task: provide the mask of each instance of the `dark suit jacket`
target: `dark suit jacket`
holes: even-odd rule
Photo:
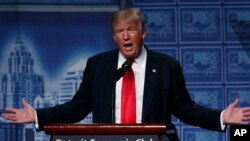
[[[203,107],[198,105],[192,101],[186,88],[183,74],[179,62],[169,56],[154,52],[147,49],[147,54],[146,71],[143,102],[142,121],[144,123],[163,123],[167,124],[171,123],[171,113],[173,114],[182,121],[189,124],[207,129],[220,131],[220,116],[221,110],[215,110]],[[112,111],[111,100],[112,86],[114,82],[114,79],[117,68],[118,54],[118,50],[114,50],[96,55],[88,59],[81,85],[79,89],[72,100],[62,105],[59,105],[51,108],[39,109],[37,111],[39,126],[39,130],[43,130],[45,124],[50,123],[68,123],[77,122],[83,119],[91,112],[93,112],[93,123],[112,123]],[[151,71],[155,68],[156,72]]]

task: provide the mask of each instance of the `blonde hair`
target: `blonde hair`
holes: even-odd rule
[[[115,12],[112,17],[112,29],[114,33],[114,28],[115,24],[119,22],[120,21],[125,20],[130,21],[134,21],[140,24],[141,24],[142,30],[142,31],[146,31],[146,25],[144,19],[144,17],[140,10],[141,9],[135,8],[124,8],[126,9],[121,9]]]

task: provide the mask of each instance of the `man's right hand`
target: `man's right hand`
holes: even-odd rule
[[[10,108],[6,108],[3,114],[2,113],[2,117],[14,124],[22,124],[35,123],[36,121],[36,113],[34,108],[28,103],[23,99],[21,100],[23,107],[22,109]]]

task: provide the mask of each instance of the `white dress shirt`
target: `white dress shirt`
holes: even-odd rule
[[[136,123],[141,123],[142,115],[142,105],[143,101],[144,85],[145,77],[146,61],[147,55],[146,50],[143,46],[142,49],[142,50],[139,56],[136,58],[135,59],[132,65],[132,68],[134,72],[136,89]],[[115,107],[115,111],[116,123],[122,123],[120,122],[121,108],[121,97],[122,83],[123,77],[122,77],[117,81],[116,86],[116,95],[115,102],[116,100]],[[126,60],[126,58],[120,53],[119,52],[118,63],[118,67],[117,69],[121,67],[122,65]]]

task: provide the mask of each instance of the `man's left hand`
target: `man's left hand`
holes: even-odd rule
[[[245,107],[237,108],[237,107],[239,103],[239,99],[236,99],[235,101],[228,106],[225,110],[223,114],[223,123],[226,124],[248,124],[248,122],[250,119],[250,107]]]

